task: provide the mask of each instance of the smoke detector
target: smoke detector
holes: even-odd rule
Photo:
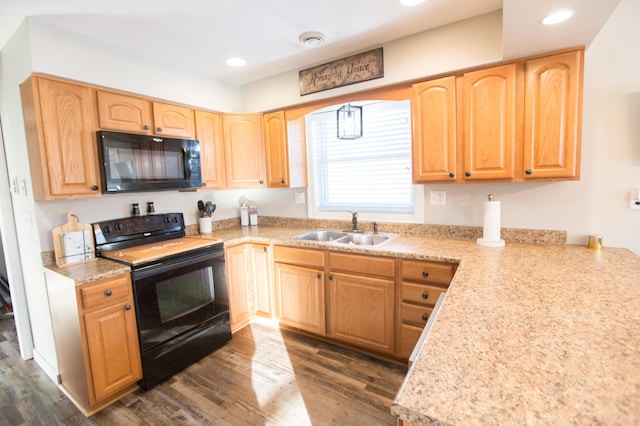
[[[302,45],[306,47],[313,48],[319,47],[324,44],[325,39],[325,35],[319,32],[313,31],[305,32],[299,35],[299,40]]]

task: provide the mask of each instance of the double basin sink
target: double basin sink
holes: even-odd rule
[[[297,239],[313,241],[328,242],[334,242],[338,244],[369,246],[378,246],[388,241],[396,236],[396,234],[377,234],[357,232],[323,230],[322,230],[317,230],[293,237]]]

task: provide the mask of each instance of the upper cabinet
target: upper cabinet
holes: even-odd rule
[[[413,181],[419,182],[455,181],[457,165],[456,156],[456,80],[453,75],[435,80],[414,84],[412,88],[412,97],[411,101],[413,126],[412,144],[413,156]]]
[[[222,122],[222,118],[221,114],[196,110],[195,113],[196,135],[196,139],[200,141],[201,166],[203,186],[203,189],[222,189],[226,187],[226,174]]]
[[[294,120],[286,121],[284,110],[263,115],[264,133],[267,173],[267,186],[275,188],[290,188],[307,186],[306,161],[304,126],[304,117],[299,117]]]
[[[226,160],[227,188],[265,188],[265,154],[263,136],[263,123],[261,114],[223,114],[223,135]]]
[[[94,91],[87,87],[62,81],[32,76],[21,85],[23,108],[34,195],[35,200],[46,200],[93,197],[101,196],[96,137],[95,106],[95,98]]]
[[[464,159],[464,180],[501,180],[514,178],[515,154],[515,149],[519,140],[516,123],[517,114],[516,107],[516,64],[512,64],[464,74],[464,101],[463,105],[464,141],[463,145]]]
[[[413,146],[413,180],[417,183],[440,182],[550,180],[579,179],[583,56],[583,49],[564,53],[531,59],[413,84],[412,91]]]
[[[195,132],[195,126],[194,111],[187,107],[155,101],[119,93],[97,90],[98,120],[100,128],[119,131],[154,134],[170,137],[189,138],[194,138]]]
[[[581,126],[583,50],[530,60],[525,63],[526,83],[525,95],[524,144],[523,156],[524,162],[524,172],[523,176],[526,180],[552,178],[579,178]]]

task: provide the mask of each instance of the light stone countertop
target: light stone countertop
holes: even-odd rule
[[[509,242],[502,248],[480,247],[472,239],[401,235],[378,247],[366,249],[360,247],[298,240],[292,238],[311,229],[270,226],[219,228],[201,238],[220,238],[228,245],[250,241],[346,251],[460,263],[444,304],[429,336],[411,368],[391,408],[392,414],[415,424],[640,424],[640,257],[625,249],[606,248],[594,251],[582,246],[558,244],[530,244]]]

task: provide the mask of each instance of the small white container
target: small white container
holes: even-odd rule
[[[257,226],[258,224],[258,217],[257,206],[249,206],[249,221],[251,226]]]
[[[200,217],[202,218],[198,218],[198,222],[199,228],[201,234],[207,234],[212,233],[212,218],[210,217]]]
[[[249,209],[247,206],[244,206],[240,207],[240,212],[241,226],[248,226],[249,224]]]

